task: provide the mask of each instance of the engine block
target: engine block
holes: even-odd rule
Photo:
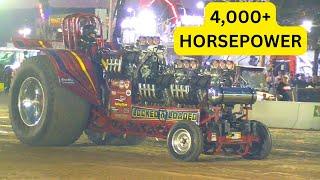
[[[209,63],[201,63],[201,61],[194,58],[185,57],[175,60],[174,64],[169,64],[165,58],[164,51],[144,50],[139,51],[125,51],[119,56],[112,54],[103,59],[106,76],[110,79],[128,79],[132,81],[133,93],[133,99],[139,101],[135,103],[162,105],[190,105],[195,106],[201,104],[215,105],[220,104],[227,104],[231,105],[238,104],[253,104],[257,98],[254,90],[250,88],[240,86],[237,82],[239,77],[237,77],[234,63],[232,61],[216,60]]]

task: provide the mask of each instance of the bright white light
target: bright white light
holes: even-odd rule
[[[156,17],[156,16],[152,10],[148,9],[144,9],[140,11],[138,15],[138,18],[142,18],[141,19],[145,18],[149,20],[151,19],[155,19]]]
[[[121,28],[126,29],[126,28],[129,29],[135,29],[135,26],[137,22],[137,18],[135,17],[128,17],[124,18],[124,19],[121,24]]]
[[[21,29],[17,32],[24,37],[29,36],[31,33],[31,29],[29,28],[25,28]]]
[[[127,12],[130,13],[131,13],[135,10],[133,8],[129,7],[128,9],[127,7]]]
[[[201,16],[197,16],[183,15],[185,16],[181,16],[181,24],[187,26],[198,26],[203,24],[203,17]]]
[[[125,18],[121,23],[122,33],[122,39],[123,43],[131,43],[135,42],[138,37],[141,36],[157,36],[157,23],[156,16],[151,9],[144,9],[139,12],[138,12],[137,16],[130,17],[130,16]]]
[[[197,8],[199,9],[203,9],[205,5],[203,1],[199,1],[196,5]]]
[[[127,17],[122,21],[121,25],[122,31],[122,43],[128,44],[133,43],[136,41],[136,36],[137,38],[136,31],[136,27],[137,21],[136,17]]]
[[[308,32],[311,32],[311,28],[313,27],[313,22],[310,20],[304,20],[301,26],[305,28]]]
[[[129,28],[131,27],[130,22],[130,18],[127,17],[125,18],[124,19],[121,23],[121,27],[122,29]]]
[[[155,36],[157,32],[157,27],[156,16],[153,11],[152,11],[148,9],[144,9],[138,13],[136,25],[136,29],[139,34],[139,35],[144,36]]]
[[[62,28],[58,28],[57,31],[58,32],[62,33],[62,31],[63,33]]]

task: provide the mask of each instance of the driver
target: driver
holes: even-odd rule
[[[91,51],[92,48],[97,44],[96,39],[97,34],[96,27],[92,24],[87,24],[82,27],[82,34],[80,38],[80,47],[82,50]]]
[[[98,51],[97,36],[97,32],[96,25],[91,23],[87,23],[81,27],[81,33],[79,45],[80,49],[90,57],[93,63],[93,65],[94,71],[98,78],[98,81],[102,83],[103,81],[103,76],[102,63],[101,58],[102,60],[102,54]]]

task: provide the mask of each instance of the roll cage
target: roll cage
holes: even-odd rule
[[[82,28],[85,24],[86,25],[90,24],[95,26],[97,31],[97,42],[98,48],[102,48],[104,44],[103,39],[102,30],[102,26],[101,21],[97,16],[90,14],[81,13],[77,13],[77,14],[68,15],[63,21],[62,25],[63,33],[63,41],[66,48],[72,50],[80,50],[79,43],[82,33]]]

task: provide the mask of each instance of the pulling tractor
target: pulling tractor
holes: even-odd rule
[[[65,49],[53,49],[48,41],[19,38],[13,38],[15,46],[19,48],[40,50],[39,55],[31,58],[24,62],[14,77],[10,91],[9,111],[13,129],[16,136],[23,143],[34,146],[64,146],[74,143],[84,132],[93,143],[100,145],[134,145],[140,143],[147,137],[154,137],[167,140],[169,154],[175,159],[185,161],[196,161],[200,154],[214,155],[221,152],[234,153],[248,159],[265,159],[271,151],[272,141],[270,133],[267,127],[259,121],[248,119],[248,112],[257,99],[255,90],[242,83],[241,78],[236,73],[234,65],[222,62],[208,66],[203,63],[189,59],[177,59],[174,64],[169,64],[165,58],[166,47],[160,45],[158,37],[146,37],[147,41],[139,41],[136,45],[124,46],[121,50],[115,51],[104,48],[101,22],[96,16],[89,14],[74,14],[66,17],[62,25]]]

